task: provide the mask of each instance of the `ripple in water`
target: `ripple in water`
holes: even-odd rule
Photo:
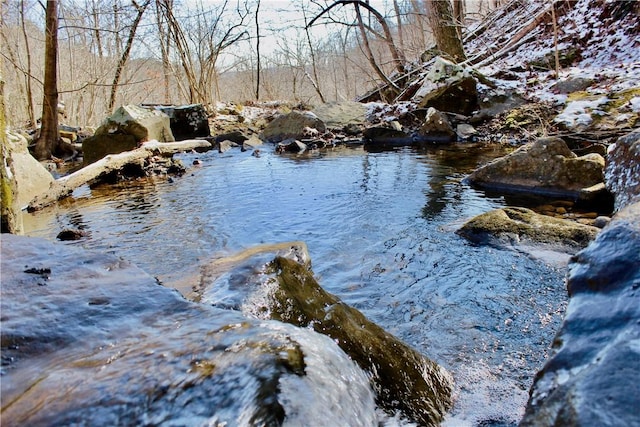
[[[502,154],[497,148],[486,150],[454,146],[420,151],[406,149],[372,154],[355,148],[298,157],[280,156],[264,152],[260,158],[244,153],[231,156],[211,152],[198,155],[204,165],[171,183],[159,178],[77,191],[74,198],[24,218],[27,234],[53,239],[61,229],[69,227],[87,230],[90,238],[72,243],[116,253],[163,280],[171,281],[194,273],[201,262],[259,244],[301,240],[308,244],[315,273],[323,287],[365,313],[369,318],[450,370],[456,379],[456,404],[445,425],[516,425],[523,412],[533,375],[542,366],[552,338],[562,319],[565,303],[564,272],[513,251],[471,245],[453,232],[464,219],[506,204],[502,198],[492,198],[461,183],[462,178],[481,163]],[[183,155],[185,164],[190,164],[196,155]]]

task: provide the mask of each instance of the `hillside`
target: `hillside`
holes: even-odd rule
[[[550,2],[541,0],[527,1],[513,0],[469,28],[464,38],[467,64],[486,78],[478,87],[480,107],[488,113],[470,120],[478,127],[480,140],[516,142],[550,134],[560,134],[570,140],[584,139],[589,132],[588,142],[601,141],[606,142],[639,125],[640,97],[640,3],[633,1],[584,0],[556,2],[555,27]],[[427,57],[428,61],[415,64],[404,83],[405,88],[418,85],[427,73],[433,58]],[[365,101],[373,101],[379,88],[360,98]],[[556,50],[558,58],[559,72],[557,76],[555,68]],[[396,99],[399,104],[407,98],[405,94]]]

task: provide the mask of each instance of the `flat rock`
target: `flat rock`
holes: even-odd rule
[[[313,113],[324,122],[327,128],[341,130],[350,125],[361,125],[365,123],[368,109],[367,105],[359,102],[344,101],[340,102],[326,103],[317,106],[313,109]]]
[[[487,212],[470,219],[456,233],[475,243],[482,244],[490,244],[498,246],[508,246],[528,244],[557,249],[564,252],[574,253],[588,245],[596,236],[599,231],[598,228],[571,221],[538,214],[529,209],[517,207],[508,207]]]
[[[304,111],[293,111],[287,114],[283,114],[277,117],[266,126],[260,135],[260,139],[271,142],[277,143],[290,138],[299,139],[303,137],[305,132],[305,128],[314,129],[321,133],[326,132],[326,125],[321,119],[312,112]]]
[[[507,156],[495,160],[479,168],[467,177],[466,181],[483,188],[517,192],[525,192],[550,196],[567,197],[579,199],[584,190],[604,182],[604,157],[594,153],[579,157],[570,150],[561,138],[552,137],[539,139],[523,146]],[[594,198],[593,192],[585,192],[589,197]]]

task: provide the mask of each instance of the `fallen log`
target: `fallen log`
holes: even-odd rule
[[[48,189],[35,197],[28,205],[26,209],[30,212],[36,211],[54,203],[68,196],[77,188],[86,184],[92,184],[100,180],[100,178],[114,171],[120,170],[127,165],[139,163],[155,155],[170,156],[176,153],[193,150],[208,150],[214,147],[207,140],[189,140],[165,143],[152,140],[145,143],[137,149],[117,154],[108,155],[98,161],[84,167],[73,173],[55,180]]]

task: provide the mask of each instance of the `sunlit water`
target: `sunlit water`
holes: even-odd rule
[[[377,153],[355,148],[296,156],[275,155],[267,146],[258,158],[247,152],[189,154],[181,155],[189,173],[172,181],[162,178],[75,191],[74,197],[25,218],[26,234],[53,239],[64,228],[83,229],[89,237],[72,244],[114,253],[132,261],[167,284],[194,273],[202,262],[260,244],[299,240],[308,244],[314,271],[321,285],[415,348],[450,370],[456,381],[456,405],[444,425],[515,425],[523,412],[533,375],[541,366],[565,308],[564,269],[544,264],[516,251],[474,246],[453,233],[464,219],[506,204],[502,198],[492,198],[460,182],[465,175],[486,161],[502,154],[499,149],[475,149],[456,146],[418,150],[406,149]],[[196,156],[202,161],[202,166],[190,167]]]

